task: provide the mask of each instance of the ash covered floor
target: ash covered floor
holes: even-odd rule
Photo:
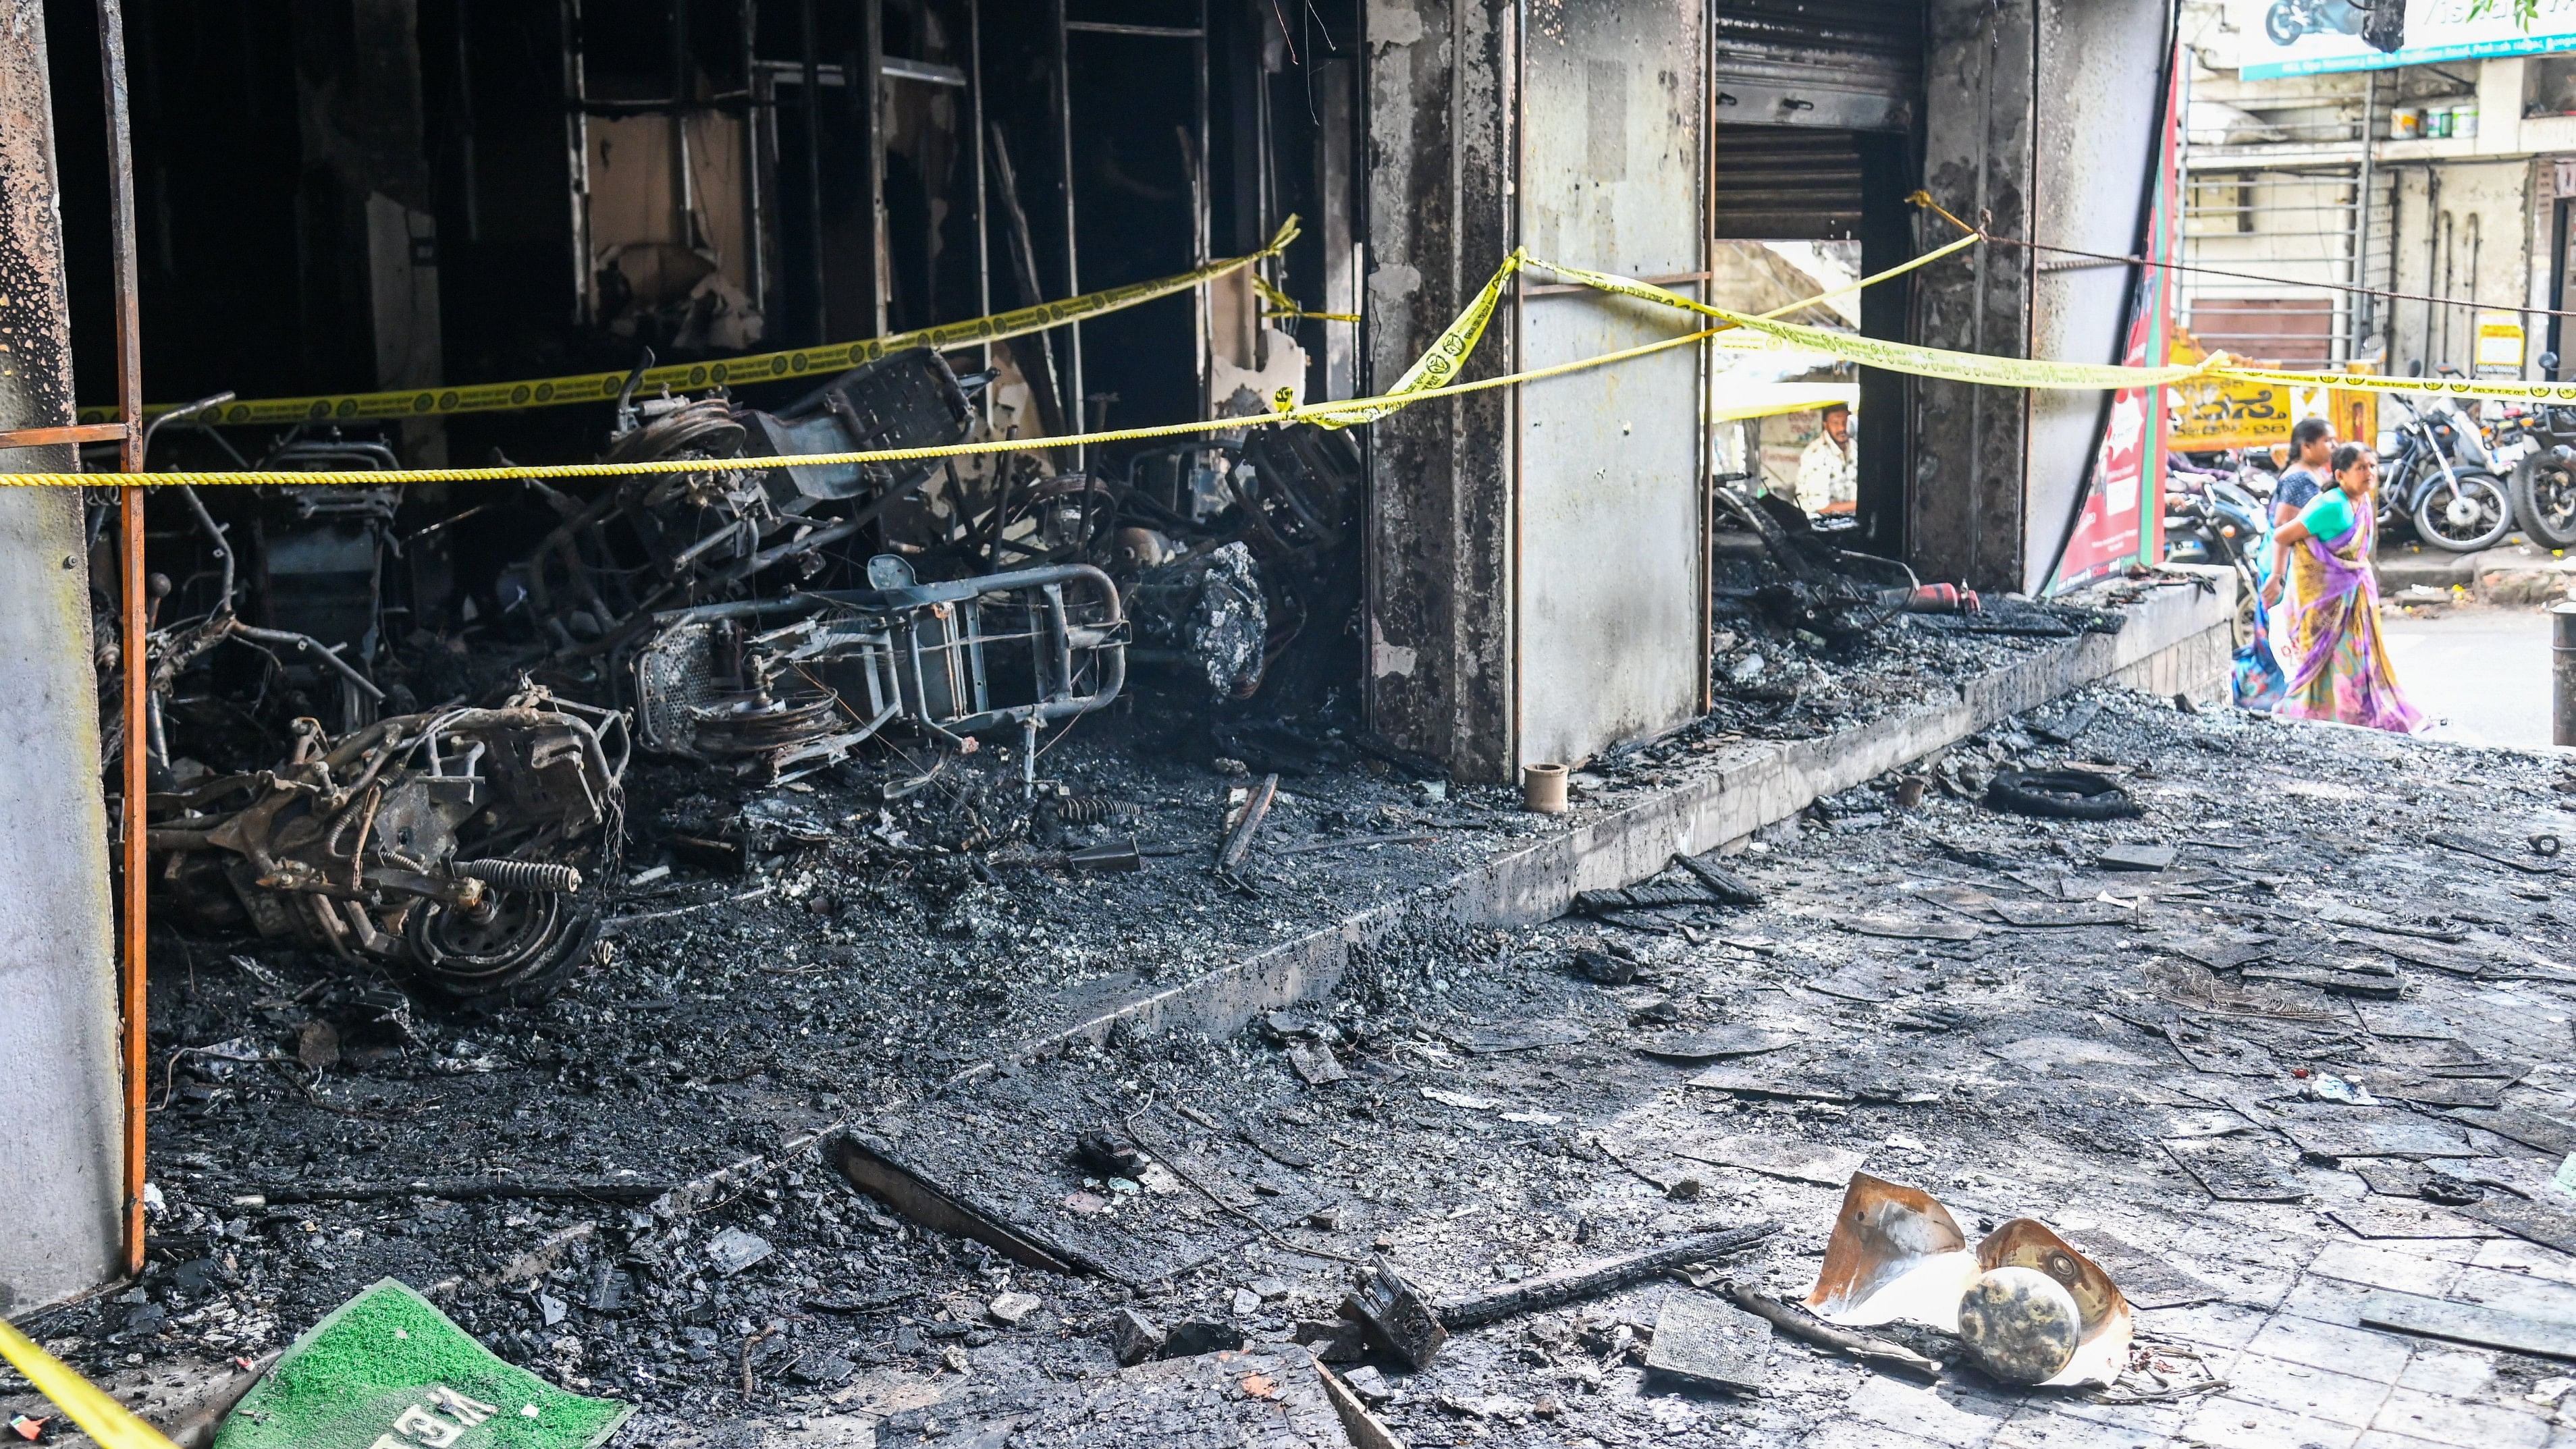
[[[1192,753],[1086,734],[1063,774],[1148,810],[1071,836],[1134,832],[1152,855],[1140,876],[1079,877],[962,859],[974,798],[861,808],[856,788],[771,793],[785,860],[740,880],[682,869],[629,897],[614,959],[548,1007],[480,1020],[418,1014],[326,1041],[305,1026],[346,988],[320,969],[193,946],[157,1025],[176,1052],[154,1138],[163,1197],[152,1273],[136,1292],[38,1317],[33,1329],[86,1370],[139,1375],[268,1351],[380,1275],[421,1286],[495,1349],[575,1387],[645,1404],[627,1444],[896,1443],[1017,1425],[1060,1442],[1322,1419],[1244,1388],[1291,1381],[1209,1356],[1118,1370],[1118,1315],[1263,1343],[1333,1321],[1354,1259],[1379,1254],[1438,1295],[1466,1294],[1699,1229],[1773,1218],[1783,1231],[1711,1270],[1795,1298],[1812,1281],[1845,1171],[1855,1167],[1934,1191],[1968,1224],[2041,1216],[2112,1269],[2178,1396],[2002,1389],[1956,1369],[1935,1389],[1775,1339],[1759,1396],[1685,1390],[1641,1367],[1664,1298],[1704,1291],[1675,1276],[1459,1334],[1424,1373],[1375,1360],[1379,1412],[1408,1443],[2549,1444],[2551,1362],[2358,1327],[2373,1291],[2505,1305],[2543,1320],[2576,1312],[2576,1259],[2497,1224],[2572,1210],[2546,1183],[2570,1145],[2568,928],[2552,911],[2557,880],[2431,841],[2442,833],[2545,870],[2523,837],[2563,827],[2552,760],[2208,714],[2109,690],[1984,735],[1921,767],[1945,781],[2003,761],[2109,763],[2148,809],[2142,821],[2043,824],[1931,790],[1915,810],[1866,787],[1762,836],[1734,865],[1770,896],[1754,910],[1691,907],[1642,920],[1670,934],[1571,920],[1524,932],[1420,930],[1364,952],[1334,998],[1221,1041],[1147,1036],[952,1082],[1119,972],[1150,982],[1439,877],[1533,826],[1502,798],[1350,770],[1290,783],[1272,847],[1389,833],[1434,840],[1264,857],[1249,896],[1205,876],[1223,786]],[[1099,1272],[1048,1273],[850,1190],[831,1150],[780,1145],[831,1122]],[[1127,1193],[1072,1161],[1078,1133],[1117,1124],[1181,1168]],[[705,810],[703,773],[638,781],[638,815]],[[2217,1150],[2279,1202],[2218,1202],[2192,1172]],[[1686,1062],[1646,1054],[1723,1026],[1772,1050]],[[2104,848],[2173,846],[2166,870],[2103,872]],[[358,1202],[290,1199],[432,1181],[435,1191]],[[1349,1080],[1310,1086],[1292,1066],[1322,1047]],[[2377,1109],[2317,1098],[2324,1076],[2372,1091]],[[756,1165],[651,1208],[659,1193],[745,1159]],[[2424,1149],[2436,1178],[2355,1148]],[[1591,980],[1617,947],[1637,959],[1634,982]],[[831,823],[831,842],[797,848],[798,813]],[[1661,768],[1641,758],[1601,782],[1609,794]]]

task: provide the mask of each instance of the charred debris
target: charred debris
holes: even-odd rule
[[[842,828],[778,803],[814,774],[885,806],[936,797],[981,873],[1135,871],[1145,865],[1131,828],[1142,802],[1076,791],[1047,760],[1078,722],[1116,707],[1141,747],[1247,778],[1210,865],[1238,889],[1275,780],[1356,767],[1436,782],[1441,767],[1371,737],[1356,714],[1360,457],[1350,434],[1303,425],[1252,428],[1084,460],[1045,447],[900,462],[743,468],[739,460],[986,442],[991,373],[959,375],[940,353],[918,348],[865,363],[771,410],[722,392],[639,397],[649,353],[618,400],[602,459],[686,467],[555,484],[175,488],[155,497],[150,547],[150,814],[155,888],[192,936],[248,935],[323,952],[451,1001],[493,1006],[542,998],[591,952],[625,869],[630,821],[643,822],[673,865],[746,875]],[[2116,625],[2117,616],[1927,585],[1783,503],[1720,486],[1713,519],[1714,712],[1687,730],[1591,761],[1595,782],[1731,736],[1812,736],[1918,695],[1926,681],[2003,648]],[[255,453],[183,408],[157,425],[162,447],[261,471],[391,472],[391,446],[322,425],[298,427]],[[103,697],[114,696],[113,597],[97,597]],[[124,746],[113,710],[103,720],[111,777]],[[653,799],[630,810],[639,770]]]
[[[542,996],[589,950],[624,856],[629,763],[640,754],[749,791],[826,771],[887,801],[971,774],[994,822],[985,844],[1060,846],[1047,824],[1104,814],[1043,778],[1042,753],[1075,722],[1125,698],[1133,669],[1161,708],[1213,738],[1243,717],[1336,719],[1350,710],[1358,456],[1349,436],[1305,426],[1225,432],[1069,469],[1070,455],[1040,449],[897,463],[740,468],[738,459],[954,445],[989,437],[981,398],[993,374],[958,375],[938,352],[915,348],[858,366],[772,412],[719,393],[638,397],[649,354],[630,378],[601,458],[700,465],[557,485],[256,487],[157,494],[150,526],[150,814],[155,883],[191,933],[249,932],[404,973],[452,1000]],[[393,448],[327,427],[299,427],[256,454],[182,410],[159,429],[171,443],[259,471],[391,471]],[[734,866],[760,858],[744,829],[713,822],[673,844]],[[95,598],[103,698],[115,698],[115,598]],[[110,778],[126,745],[113,709],[103,715]],[[99,499],[88,520],[98,548],[113,504]]]

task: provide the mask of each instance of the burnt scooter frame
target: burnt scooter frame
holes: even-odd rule
[[[545,995],[589,952],[598,932],[597,891],[583,898],[585,863],[594,877],[614,871],[622,848],[622,777],[628,754],[623,714],[562,701],[531,687],[498,708],[457,708],[388,718],[333,742],[314,720],[298,720],[295,756],[276,769],[225,777],[153,799],[149,849],[165,862],[155,882],[203,927],[247,924],[265,937],[296,939],[344,958],[404,966],[454,999]]]
[[[1034,790],[1038,732],[1048,723],[1095,711],[1116,699],[1124,685],[1127,626],[1117,589],[1106,573],[1087,564],[1064,564],[933,583],[915,583],[902,559],[883,555],[869,564],[874,588],[804,593],[784,600],[713,605],[664,615],[630,666],[639,738],[649,749],[709,761],[740,761],[783,780],[826,767],[900,718],[962,753],[977,748],[970,736],[1016,723],[1022,732],[1022,783]],[[1032,670],[1031,702],[994,708],[989,702],[987,647],[1016,639],[1029,644]],[[986,633],[983,615],[998,606],[1023,610],[1030,625],[1021,633]],[[1077,621],[1066,586],[1082,585],[1099,617]],[[746,638],[742,625],[784,621]],[[1077,681],[1097,671],[1087,692]]]

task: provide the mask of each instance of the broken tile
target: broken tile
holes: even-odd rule
[[[1717,1067],[1705,1071],[1690,1079],[1687,1085],[1696,1089],[1723,1091],[1742,1095],[1776,1097],[1840,1103],[1852,1101],[1852,1093],[1834,1087],[1795,1082],[1737,1067]]]
[[[1765,1054],[1792,1044],[1791,1036],[1746,1026],[1735,1025],[1641,1041],[1634,1046],[1639,1053],[1659,1060],[1692,1064],[1708,1061]]]
[[[2363,1239],[2434,1239],[2487,1238],[2501,1235],[2501,1230],[2469,1219],[2440,1206],[2427,1203],[2394,1204],[2368,1199],[2358,1203],[2339,1205],[2325,1210],[2325,1215]]]
[[[2144,1310],[2176,1308],[2222,1300],[2226,1295],[2215,1286],[2157,1254],[2108,1229],[2098,1227],[2078,1232],[2070,1231],[2062,1235],[2107,1273],[2133,1307]]]
[[[1301,1080],[1312,1086],[1321,1086],[1348,1080],[1348,1074],[1332,1051],[1327,1047],[1314,1043],[1301,1042],[1287,1047],[1287,1056],[1292,1069]]]
[[[2539,1113],[2517,1108],[2457,1110],[2449,1114],[2453,1119],[2554,1156],[2562,1157],[2576,1152],[2576,1126]]]
[[[2552,1203],[2496,1193],[2458,1209],[2462,1214],[2527,1240],[2576,1255],[2576,1212]]]
[[[2295,1117],[2281,1122],[2280,1129],[2304,1154],[2319,1158],[2407,1157],[2412,1158],[2472,1157],[2480,1155],[2462,1135],[2410,1113],[2352,1107],[2324,1114]]]
[[[2269,1138],[2213,1137],[2170,1140],[2163,1143],[2164,1150],[2214,1198],[2221,1201],[2290,1202],[2305,1197],[2305,1189],[2289,1179],[2289,1154],[2275,1146]]]
[[[1646,1368],[1650,1375],[1661,1374],[1687,1383],[1746,1393],[1758,1393],[1765,1383],[1772,1324],[1712,1296],[1678,1289],[1667,1294],[1657,1317]]]
[[[2115,871],[2154,872],[2166,870],[2174,864],[2178,853],[2176,846],[2165,844],[2141,843],[2121,843],[2105,848],[2096,859],[2100,869]]]
[[[768,1258],[774,1252],[773,1245],[766,1239],[739,1228],[727,1227],[708,1242],[705,1252],[709,1266],[722,1276],[731,1277]]]
[[[1974,923],[1956,920],[1915,920],[1878,916],[1842,918],[1836,923],[1857,934],[1890,939],[1964,942],[1975,941],[1982,932]]]
[[[2033,901],[1999,897],[1995,909],[2012,926],[2027,928],[2056,928],[2128,923],[2136,919],[2136,912],[2129,907],[2096,900],[2062,901]]]
[[[1685,1138],[1671,1149],[1678,1155],[1713,1165],[1733,1167],[1765,1175],[1835,1187],[1845,1186],[1867,1158],[1863,1152],[1795,1139],[1749,1136]]]

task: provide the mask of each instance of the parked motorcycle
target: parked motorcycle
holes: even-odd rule
[[[2477,424],[2455,412],[2446,398],[2422,408],[2403,394],[2390,394],[2409,416],[2396,430],[2399,442],[2393,457],[2383,459],[2378,508],[2382,534],[2408,523],[2423,542],[2452,553],[2471,553],[2495,546],[2515,527],[2515,508],[2506,484],[2495,472]]]
[[[2352,35],[2362,34],[2367,10],[2352,0],[2276,0],[2267,13],[2265,21],[2266,33],[2275,46],[2290,46],[2308,34],[2332,31]]]
[[[2536,404],[2516,420],[2516,435],[2531,445],[2511,471],[2510,497],[2517,520],[2533,542],[2552,549],[2576,548],[2576,406]],[[2543,372],[2555,374],[2559,359],[2555,352],[2542,354],[2539,360]]]
[[[2267,478],[2250,465],[2233,475],[2176,462],[2168,463],[2165,505],[2166,560],[2173,562],[2212,564],[2230,568],[2237,575],[2236,636],[2240,643],[2252,637],[2256,599],[2269,541],[2268,504],[2247,482],[2248,473]]]

